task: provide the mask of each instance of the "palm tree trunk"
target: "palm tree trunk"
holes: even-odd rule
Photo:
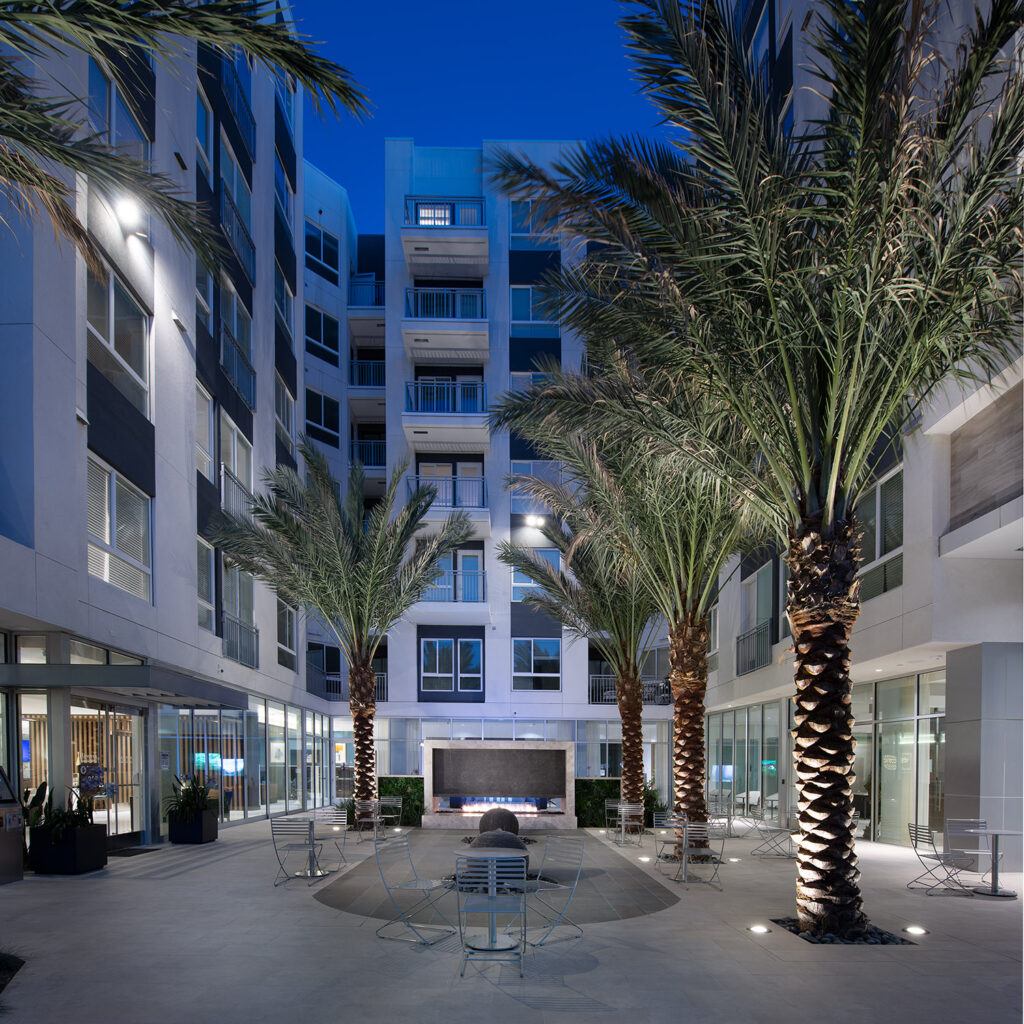
[[[831,933],[846,937],[862,935],[867,923],[862,907],[852,825],[852,789],[855,744],[852,733],[850,661],[849,639],[859,612],[859,583],[856,577],[859,548],[858,528],[852,516],[833,525],[829,536],[823,535],[819,523],[805,521],[790,531],[787,561],[790,575],[787,609],[793,632],[795,652],[795,694],[794,765],[799,816],[799,836],[797,860],[797,912],[801,931],[821,935]]]
[[[642,739],[642,684],[637,666],[632,666],[630,670],[621,672],[616,679],[616,693],[622,728],[621,799],[624,803],[644,804],[643,744]]]
[[[377,780],[374,735],[376,676],[371,666],[364,664],[353,664],[349,671],[350,697],[350,709],[353,721],[354,745],[354,798],[358,800],[377,799]]]
[[[704,706],[707,682],[707,648],[709,635],[706,617],[697,618],[692,612],[688,612],[669,628],[670,685],[674,703],[673,779],[675,795],[674,811],[685,814],[690,821],[707,821],[705,790],[706,765],[705,758]]]

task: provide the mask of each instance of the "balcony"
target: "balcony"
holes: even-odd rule
[[[307,661],[306,668],[307,691],[328,700],[348,701],[350,697],[350,689],[347,675],[332,673],[326,673],[314,663]],[[388,696],[387,673],[376,673],[375,703],[387,702]]]
[[[245,485],[227,466],[221,463],[221,506],[224,511],[232,515],[242,518],[251,518],[253,499],[253,495]]]
[[[479,364],[489,360],[489,327],[486,317],[486,292],[481,289],[408,288],[406,292],[404,316],[401,327],[405,348],[410,360],[417,362],[431,361],[449,363],[469,362]]]
[[[488,271],[489,252],[488,231],[485,222],[485,205],[482,197],[459,198],[445,197],[407,196],[406,201],[405,222],[401,229],[403,249],[410,274],[437,277],[484,277]]]
[[[470,604],[479,604],[486,603],[486,571],[461,571],[445,570],[438,578],[432,586],[427,589],[422,599],[426,602],[454,602]]]
[[[355,388],[366,388],[383,389],[385,385],[385,362],[381,360],[350,360],[349,385]]]
[[[251,668],[259,668],[259,631],[255,626],[225,612],[222,614],[223,652],[225,657]]]
[[[766,620],[736,638],[736,672],[737,676],[746,674],[767,666],[771,660],[770,620]]]
[[[350,459],[351,463],[360,462],[366,471],[384,470],[386,466],[386,442],[382,440],[352,440],[350,444]]]
[[[405,435],[412,451],[455,452],[486,452],[489,446],[489,427],[486,406],[486,388],[482,381],[416,381],[405,384],[405,404],[402,418]]]
[[[490,514],[487,502],[486,480],[482,477],[459,477],[409,476],[407,480],[407,498],[419,487],[435,487],[436,496],[425,518],[424,535],[436,533],[454,510],[465,511],[474,527],[474,536],[480,538],[490,536]]]
[[[255,284],[255,248],[250,234],[233,200],[221,182],[221,197],[220,216],[222,230],[231,248],[248,278],[250,284]]]
[[[349,283],[349,291],[347,313],[350,335],[357,342],[375,339],[383,342],[385,325],[384,311],[385,293],[385,282],[381,281],[352,278]]]
[[[250,160],[255,158],[255,141],[256,129],[255,120],[249,102],[231,59],[226,53],[221,56],[221,86],[226,104],[232,113],[248,152]]]
[[[600,704],[609,705],[617,704],[614,675],[590,675],[588,682],[588,703],[594,705]],[[642,697],[644,705],[668,705],[673,703],[668,679],[648,679],[642,679]]]
[[[227,377],[249,409],[255,411],[255,371],[249,357],[226,324],[221,320],[221,365]]]

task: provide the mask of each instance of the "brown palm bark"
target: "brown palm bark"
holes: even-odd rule
[[[797,912],[801,931],[821,935],[831,933],[850,938],[862,934],[867,924],[862,907],[852,825],[854,748],[849,639],[860,609],[859,583],[856,577],[859,546],[857,526],[852,516],[834,524],[827,535],[812,521],[790,531],[787,561],[790,574],[787,608],[792,628],[795,652],[795,726],[793,730],[796,789],[799,814],[799,835],[797,859]]]
[[[619,674],[616,679],[616,694],[622,729],[622,755],[620,793],[622,802],[642,805],[644,801],[643,744],[642,737],[642,684],[638,670],[634,667],[630,670]]]
[[[673,767],[674,807],[675,813],[684,813],[690,821],[702,822],[707,820],[705,789],[706,766],[704,721],[707,680],[707,648],[709,636],[707,619],[687,612],[681,620],[671,626],[669,632],[670,682],[674,705]]]
[[[350,695],[350,710],[353,721],[354,745],[354,800],[377,799],[377,781],[374,736],[376,677],[371,665],[351,665],[349,673]]]

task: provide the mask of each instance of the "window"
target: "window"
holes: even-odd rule
[[[87,501],[88,569],[89,573],[142,599],[151,600],[150,499],[114,471],[89,458],[87,469]]]
[[[252,322],[250,314],[236,292],[226,285],[222,288],[221,299],[221,322],[231,335],[232,339],[250,364],[252,360]]]
[[[148,163],[150,153],[149,142],[115,83],[107,79],[94,60],[89,58],[89,119],[94,130],[106,143],[128,157],[142,163]]]
[[[540,589],[526,575],[517,570],[513,570],[512,602],[520,602],[530,593]],[[549,565],[557,572],[560,567],[560,556],[557,548],[532,548],[529,552],[534,558]]]
[[[514,251],[531,250],[558,251],[559,243],[557,239],[546,238],[536,233],[536,228],[533,221],[532,200],[513,200],[510,204],[510,249]]]
[[[294,671],[296,667],[296,611],[278,597],[277,602],[277,656],[278,664]]]
[[[211,632],[215,632],[214,613],[214,550],[202,537],[197,537],[197,606],[198,626]]]
[[[305,226],[305,237],[306,267],[333,284],[338,285],[339,250],[338,239],[333,235],[307,220]]]
[[[718,669],[719,631],[719,608],[717,604],[709,610],[707,618],[709,635],[707,651],[707,667],[709,672]],[[668,676],[668,670],[663,675]]]
[[[529,322],[551,322],[548,317],[543,314],[540,307],[540,290],[531,285],[512,285],[510,289],[510,319],[514,321]]]
[[[276,436],[286,448],[290,454],[294,454],[294,400],[280,375],[275,373],[275,424]]]
[[[750,58],[756,76],[760,77],[763,82],[767,84],[767,78],[769,55],[769,20],[767,4],[763,11],[752,39],[750,50]]]
[[[223,466],[234,475],[245,488],[251,491],[253,474],[252,446],[228,415],[221,410],[221,421],[220,453]]]
[[[339,366],[339,322],[332,316],[308,304],[305,310],[305,335],[307,352],[335,366]]]
[[[293,193],[279,153],[275,150],[274,183],[275,201],[281,214],[287,225],[291,226]]]
[[[535,476],[554,483],[561,482],[561,463],[553,460],[536,460],[532,461],[512,460],[510,464],[510,471],[513,476]],[[528,495],[512,489],[510,510],[513,514],[546,515],[549,511],[544,504]]]
[[[294,127],[294,117],[295,93],[291,78],[289,78],[283,80],[279,78],[276,82],[276,94],[289,127]]]
[[[311,389],[306,388],[306,426],[308,434],[313,438],[337,448],[340,444],[340,429],[339,404],[336,400]]]
[[[225,560],[223,575],[223,596],[225,613],[243,625],[251,627],[254,623],[254,581],[253,576]]]
[[[213,164],[213,122],[212,109],[201,88],[197,88],[196,105],[196,139],[197,159],[207,181],[211,181]]]
[[[212,333],[213,287],[213,278],[211,273],[197,256],[195,262],[196,317],[198,323],[202,323]]]
[[[196,439],[195,443],[197,471],[213,483],[216,479],[213,454],[214,446],[214,408],[213,399],[197,381],[196,386]]]
[[[458,685],[460,691],[467,692],[481,692],[483,688],[482,679],[482,641],[477,639],[459,639],[458,643],[459,653],[459,662]]]
[[[560,638],[514,638],[512,642],[513,646],[513,691],[560,691],[560,664],[561,642]]]
[[[533,386],[542,384],[546,382],[550,379],[547,374],[539,372],[510,372],[510,392],[523,391]]]
[[[856,518],[862,529],[861,544],[861,567],[859,572],[862,600],[868,600],[901,585],[903,581],[903,475],[899,467],[869,489],[856,505]]]
[[[247,232],[251,235],[251,192],[244,176],[225,138],[222,136],[220,141],[221,155],[221,164],[220,168],[222,187],[225,194],[229,197],[238,213],[241,221]]]
[[[421,639],[421,691],[426,692],[452,692],[483,693],[482,664],[482,639],[445,639]],[[456,649],[458,660],[456,672]]]
[[[108,272],[97,277],[90,268],[87,272],[87,310],[88,360],[144,415],[148,415],[149,355],[149,319],[116,276]]]
[[[772,613],[772,561],[770,560],[741,582],[741,631],[745,633],[770,620]]]
[[[274,266],[274,294],[276,310],[282,320],[287,332],[289,341],[291,343],[293,315],[293,297],[287,281],[279,265],[275,259]]]

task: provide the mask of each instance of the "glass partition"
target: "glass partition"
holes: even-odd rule
[[[767,818],[778,820],[780,811],[779,798],[779,767],[780,747],[779,724],[779,707],[777,703],[763,704],[763,729],[761,763],[762,806]]]
[[[284,705],[273,701],[267,701],[268,754],[268,814],[276,814],[284,812],[287,807],[287,755]]]
[[[287,757],[287,780],[286,809],[291,812],[302,808],[302,788],[301,769],[302,743],[299,712],[295,708],[288,707],[286,711]]]
[[[221,713],[221,787],[223,819],[227,821],[240,820],[245,817],[245,786],[246,768],[244,748],[245,714],[242,710],[224,709]]]
[[[245,746],[246,768],[245,777],[246,799],[246,816],[250,818],[266,816],[267,812],[267,799],[266,702],[262,699],[249,697],[249,709],[245,715]]]
[[[21,748],[18,755],[21,767],[19,780],[10,780],[19,787],[22,795],[28,790],[29,799],[41,784],[48,779],[48,731],[47,698],[44,693],[21,693],[19,697],[20,738]]]

